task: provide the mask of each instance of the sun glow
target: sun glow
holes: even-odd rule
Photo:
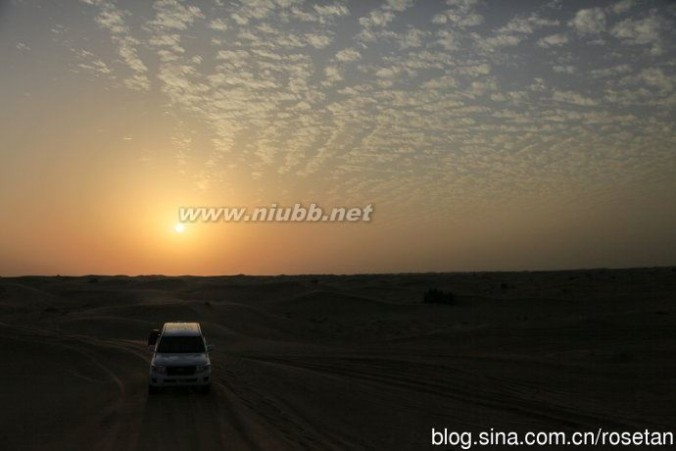
[[[174,227],[175,232],[179,233],[183,233],[185,230],[185,224],[181,223],[177,223]]]

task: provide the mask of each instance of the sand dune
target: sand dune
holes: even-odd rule
[[[1,450],[258,449],[431,449],[431,428],[447,428],[458,431],[527,430],[673,430],[676,411],[676,270],[670,268],[578,271],[565,272],[268,277],[46,277],[0,278],[0,343],[3,360],[1,375],[0,446]],[[148,397],[146,387],[149,355],[143,342],[149,330],[171,320],[200,321],[209,340],[217,346],[212,355],[215,383],[210,396],[179,389]],[[431,286],[455,292],[456,305],[421,304],[422,293]]]

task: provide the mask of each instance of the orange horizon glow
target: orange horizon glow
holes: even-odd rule
[[[601,268],[676,265],[676,154],[673,150],[676,138],[673,12],[665,3],[592,2],[588,5],[516,5],[469,2],[464,6],[439,2],[359,2],[275,4],[156,2],[151,8],[132,1],[55,3],[25,0],[0,7],[0,58],[3,62],[0,161],[0,276],[35,274],[284,274]],[[316,203],[326,208],[374,205],[373,220],[368,223],[184,223],[178,215],[180,207],[254,207]]]

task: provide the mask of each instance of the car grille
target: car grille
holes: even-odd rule
[[[167,374],[170,376],[174,376],[193,375],[196,370],[195,366],[173,366],[167,367]]]

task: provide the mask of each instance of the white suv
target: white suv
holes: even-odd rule
[[[148,389],[151,394],[157,392],[160,388],[170,386],[195,386],[200,388],[202,392],[208,393],[211,381],[211,367],[209,353],[214,347],[207,344],[201,331],[199,323],[193,322],[166,322],[161,331],[157,330],[152,331],[148,338],[148,346],[153,352],[150,368]]]

